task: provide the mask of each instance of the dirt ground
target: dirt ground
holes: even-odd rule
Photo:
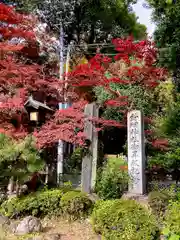
[[[93,232],[92,227],[88,222],[89,221],[77,222],[73,222],[69,223],[69,222],[62,219],[57,219],[59,220],[55,220],[47,221],[49,220],[44,220],[43,224],[45,228],[45,232],[50,233],[60,233],[61,235],[61,239],[64,240],[99,240],[98,236]]]
[[[48,234],[50,234],[57,233],[61,235],[61,240],[100,240],[99,236],[98,236],[93,232],[92,227],[88,221],[78,222],[71,222],[71,223],[63,219],[44,219],[43,221],[42,219],[43,229],[44,229],[42,233],[37,235],[40,236],[44,236]],[[23,240],[27,239],[32,236],[32,235],[20,237],[18,238],[13,235],[11,235],[6,232],[7,233],[0,233],[0,240]]]

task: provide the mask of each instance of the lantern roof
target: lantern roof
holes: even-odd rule
[[[31,95],[25,103],[24,106],[27,107],[31,107],[38,110],[39,109],[41,108],[42,110],[42,108],[47,110],[50,111],[55,111],[46,105],[46,104],[33,99],[33,98]]]

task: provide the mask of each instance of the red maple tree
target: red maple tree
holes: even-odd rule
[[[57,101],[63,100],[59,90],[61,83],[56,78],[51,76],[45,68],[45,66],[41,66],[32,62],[27,62],[25,58],[31,56],[30,52],[37,54],[39,50],[35,35],[33,32],[35,21],[31,16],[27,16],[17,13],[14,8],[1,3],[0,4],[0,18],[1,22],[0,31],[1,36],[0,49],[0,115],[1,113],[0,122],[0,128],[2,132],[18,138],[28,134],[26,125],[23,121],[24,117],[27,113],[24,107],[24,103],[31,94],[38,92],[47,96],[52,95],[57,98]],[[15,127],[12,123],[12,119],[15,119],[18,123]]]
[[[76,67],[73,71],[68,74],[68,81],[60,81],[50,75],[50,70],[46,71],[45,67],[33,63],[29,64],[25,62],[19,53],[25,54],[34,51],[33,46],[36,46],[36,38],[33,29],[34,23],[32,17],[17,14],[14,9],[1,3],[0,6],[0,19],[2,23],[0,29],[1,38],[0,47],[1,52],[0,65],[0,125],[1,131],[19,138],[27,134],[27,127],[23,121],[24,114],[27,114],[24,108],[24,103],[31,94],[35,92],[41,92],[46,96],[53,95],[58,103],[65,100],[74,104],[67,109],[61,110],[57,110],[53,117],[42,126],[40,130],[34,132],[39,147],[44,147],[60,139],[65,141],[79,144],[83,144],[86,137],[84,134],[84,124],[87,118],[84,114],[84,108],[87,103],[94,101],[93,94],[93,89],[96,85],[102,87],[112,95],[112,98],[104,102],[103,106],[114,107],[118,107],[119,111],[124,112],[125,117],[127,112],[132,106],[128,99],[119,92],[112,89],[111,84],[138,84],[145,88],[152,89],[165,79],[166,75],[164,70],[155,66],[157,55],[157,51],[152,42],[146,40],[135,43],[132,38],[112,40],[118,54],[113,58],[109,58],[103,55],[98,54],[87,63]],[[108,120],[101,118],[91,118],[90,120],[95,124],[98,131],[107,126],[111,126],[122,127],[126,122],[120,123],[112,120]],[[19,43],[15,43],[12,41],[14,37],[24,39],[23,44]],[[15,127],[12,123],[12,118],[16,118],[18,123]],[[35,50],[37,55],[38,50],[38,46]]]
[[[166,76],[166,71],[161,68],[157,68],[155,64],[157,59],[157,50],[151,41],[142,41],[135,43],[131,37],[126,39],[116,39],[112,41],[118,54],[114,58],[110,58],[104,55],[98,54],[87,63],[76,67],[76,69],[69,73],[67,82],[65,84],[69,86],[65,90],[66,98],[73,102],[73,105],[67,109],[57,111],[53,119],[43,126],[39,133],[35,133],[40,146],[44,146],[60,139],[62,139],[68,142],[82,144],[87,136],[84,135],[84,124],[88,117],[84,115],[84,105],[94,100],[93,95],[93,90],[96,86],[101,87],[111,94],[111,98],[103,103],[103,106],[118,108],[120,112],[124,112],[124,121],[120,122],[98,118],[99,119],[94,118],[88,119],[94,123],[98,130],[100,130],[107,126],[123,127],[126,123],[127,112],[133,107],[127,97],[122,95],[120,91],[114,91],[112,87],[112,83],[123,85],[139,85],[146,89],[153,90],[160,82],[165,80]],[[153,140],[154,147],[159,144],[158,140]]]

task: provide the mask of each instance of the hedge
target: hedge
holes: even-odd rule
[[[169,205],[165,215],[164,226],[163,232],[166,237],[166,239],[180,239],[180,202],[178,201],[174,202],[173,202]]]
[[[106,240],[120,240],[118,239],[125,240],[154,240],[158,239],[159,235],[159,230],[156,221],[155,217],[143,207],[139,204],[132,200],[112,200],[104,201],[100,200],[102,201],[97,202],[94,208],[92,215],[92,222],[94,229],[97,233],[102,235]]]
[[[75,219],[83,218],[90,214],[92,209],[93,205],[92,201],[90,200],[86,194],[78,191],[69,191],[62,196],[60,205],[62,210],[63,214],[70,219],[77,220]]]
[[[53,189],[51,190],[46,190],[39,192],[34,193],[20,198],[13,198],[8,200],[4,202],[1,206],[0,212],[5,215],[9,217],[14,218],[31,215],[39,217],[42,217],[46,215],[55,216],[59,216],[63,214],[67,216],[71,216],[70,218],[76,219],[86,215],[89,213],[92,206],[92,202],[87,195],[82,193],[79,191],[70,191],[62,189]]]

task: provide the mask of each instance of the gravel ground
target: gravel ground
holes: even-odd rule
[[[73,222],[69,223],[69,222],[62,219],[59,219],[55,220],[45,220],[44,219],[43,224],[45,227],[45,231],[48,233],[60,233],[61,235],[61,239],[64,240],[99,240],[100,238],[93,232],[92,227],[88,222],[89,221],[77,222]]]
[[[61,240],[101,240],[101,238],[94,233],[90,224],[86,219],[86,221],[78,222],[79,221],[73,222],[69,222],[63,219],[44,219],[42,220],[43,228],[44,228],[43,233],[40,234],[40,236],[44,236],[55,233],[61,235]],[[18,238],[13,235],[6,233],[8,232],[4,233],[1,228],[0,235],[0,240],[19,240],[23,239],[24,240],[29,238],[31,236],[26,236],[19,238]]]

